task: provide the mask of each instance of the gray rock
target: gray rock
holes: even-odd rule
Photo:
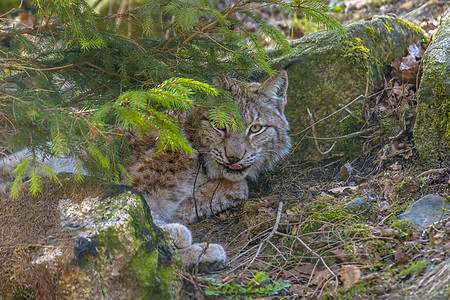
[[[400,219],[404,219],[408,220],[412,222],[415,229],[419,231],[422,231],[432,224],[438,221],[450,217],[449,213],[445,209],[449,206],[444,198],[438,195],[434,194],[430,194],[423,197],[417,201],[412,204],[408,206],[404,213],[401,214],[397,217]]]
[[[408,45],[416,44],[423,40],[424,36],[421,29],[404,20],[394,16],[380,16],[372,20],[357,23],[346,26],[348,36],[344,37],[335,32],[323,31],[310,34],[292,43],[293,54],[283,55],[276,50],[269,53],[273,69],[279,69],[296,59],[302,59],[288,69],[289,77],[288,103],[286,109],[286,114],[291,126],[291,132],[298,142],[304,134],[295,135],[312,124],[307,113],[307,107],[312,112],[316,121],[334,112],[360,95],[365,93],[367,74],[369,72],[369,93],[379,89],[386,66],[406,55]],[[340,121],[349,114],[345,111],[335,115],[324,122],[317,124],[316,129],[318,137],[333,137],[346,134],[340,126]],[[305,158],[319,157],[311,139],[304,139],[291,158],[295,161]],[[355,103],[349,108],[353,111],[362,109],[362,100]],[[334,151],[348,150],[336,147]],[[327,144],[321,141],[325,150]]]
[[[414,129],[414,136],[415,144],[423,164],[428,167],[435,168],[440,165],[450,162],[450,54],[450,8],[446,13],[440,26],[434,37],[433,41],[426,51],[423,58],[424,68],[419,90],[417,96],[417,117]]]
[[[344,204],[344,206],[349,212],[354,213],[354,214],[363,213],[371,209],[372,209],[372,207],[368,201],[362,197],[357,197]]]

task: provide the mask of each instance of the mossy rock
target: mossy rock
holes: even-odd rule
[[[303,130],[312,125],[306,109],[309,108],[316,122],[334,112],[360,95],[364,95],[367,79],[369,83],[369,94],[379,89],[386,66],[392,62],[400,59],[407,54],[407,47],[412,44],[417,44],[425,39],[421,29],[404,20],[394,16],[380,16],[372,20],[357,23],[346,26],[347,36],[345,37],[335,32],[323,31],[310,34],[292,43],[293,54],[283,55],[276,50],[269,53],[272,67],[278,69],[298,59],[299,61],[288,68],[289,78],[288,103],[286,107],[286,114],[291,126],[291,134],[297,142],[303,137],[304,133],[298,134]],[[361,128],[362,123],[356,118],[344,111],[316,125],[317,137],[336,137],[354,132]],[[301,144],[291,156],[294,161],[319,157],[311,139],[303,139]],[[337,144],[331,154],[347,152],[352,148],[355,153],[360,153],[360,148],[352,146],[352,142],[344,141]],[[359,116],[363,102],[362,98],[349,108]],[[323,151],[332,143],[321,141]],[[341,122],[345,116],[349,116],[345,122]]]
[[[28,227],[37,234],[34,241],[29,240],[33,245],[29,253],[30,259],[16,265],[14,261],[4,261],[3,265],[8,267],[15,278],[14,288],[0,285],[0,298],[4,295],[18,295],[24,289],[35,298],[89,299],[180,299],[181,282],[175,273],[181,269],[181,258],[169,237],[153,223],[149,208],[142,196],[131,188],[126,186],[110,185],[87,175],[82,183],[77,183],[71,174],[59,174],[59,183],[51,183],[47,179],[42,193],[36,199],[31,197],[15,200],[8,200],[10,205],[25,204],[22,209],[29,219],[34,221]],[[11,226],[11,237],[19,236],[22,228]],[[44,290],[44,286],[34,282],[52,282],[51,286],[52,290]],[[20,245],[10,244],[12,250],[16,247],[27,247],[22,240]],[[7,210],[11,207],[4,203],[2,209]],[[44,234],[40,222],[48,233]],[[22,276],[22,268],[28,276]],[[43,207],[39,210],[31,209],[34,207]],[[11,219],[11,224],[18,223]],[[44,272],[38,270],[50,270]]]
[[[448,10],[438,30],[435,35],[432,43],[425,52],[423,59],[424,69],[417,97],[417,117],[414,129],[414,136],[415,144],[420,156],[423,165],[430,168],[438,168],[440,165],[447,166],[450,161],[450,10]]]

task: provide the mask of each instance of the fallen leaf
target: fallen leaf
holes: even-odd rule
[[[395,257],[395,266],[404,265],[409,264],[410,259],[408,254],[404,253],[401,247],[400,247],[396,250]]]
[[[340,281],[342,282],[345,289],[349,289],[350,288],[359,282],[361,277],[361,270],[357,267],[353,265],[343,265],[340,269],[338,273],[340,274]]]
[[[348,162],[342,166],[341,169],[342,180],[345,182],[348,180],[351,173],[353,169],[353,168],[349,162]]]
[[[401,170],[402,168],[402,166],[397,162],[395,162],[395,163],[391,165],[388,167],[387,168],[388,170],[397,171]]]
[[[294,283],[303,283],[303,284],[307,283],[310,279],[316,265],[312,263],[311,264],[303,265],[298,265],[293,268],[289,270],[285,270],[282,274],[281,277],[286,280],[288,280]]]
[[[348,255],[346,251],[341,249],[330,250],[331,254],[332,254],[342,262],[343,262],[347,261],[348,257]]]
[[[290,293],[295,294],[300,294],[305,295],[307,293],[312,291],[312,289],[304,285],[298,284],[292,284],[290,287]]]
[[[415,57],[418,58],[422,58],[424,51],[422,47],[418,47],[416,44],[412,44],[408,46],[408,51],[410,55]]]
[[[334,194],[345,194],[343,193],[348,192],[356,190],[359,187],[355,186],[346,186],[344,187],[338,187],[330,189],[328,191]]]
[[[380,278],[380,274],[375,272],[376,273],[373,273],[366,275],[361,278],[361,281],[363,281],[367,283],[371,281],[372,281],[376,280]]]
[[[397,173],[396,175],[395,173],[392,177],[393,182],[394,180],[394,183],[397,183],[401,181],[403,177],[402,175]]]
[[[314,277],[312,281],[311,280],[310,285],[313,285],[322,286],[324,282],[328,279],[331,274],[326,268],[325,270],[319,271],[314,273]]]

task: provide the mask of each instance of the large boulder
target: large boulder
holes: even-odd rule
[[[450,10],[448,10],[438,30],[435,35],[431,44],[426,51],[423,58],[424,70],[417,97],[417,117],[414,129],[414,138],[416,147],[420,155],[421,160],[424,165],[431,168],[435,168],[441,165],[448,166],[450,162]]]
[[[323,31],[310,34],[292,43],[293,53],[286,55],[282,55],[276,50],[269,53],[272,58],[272,67],[278,70],[290,62],[299,61],[288,68],[289,78],[288,103],[286,107],[286,114],[291,126],[291,133],[296,141],[300,140],[304,134],[303,130],[311,125],[310,117],[307,112],[308,107],[316,121],[331,114],[360,95],[364,95],[367,81],[369,94],[380,88],[386,66],[405,55],[409,45],[416,44],[425,39],[422,30],[409,22],[394,16],[380,16],[368,21],[364,21],[346,26],[347,36],[345,37],[335,32]],[[343,111],[318,124],[315,129],[318,137],[334,137],[348,133],[342,130],[345,125],[341,120],[348,115],[348,111]],[[305,138],[292,156],[296,161],[303,158],[317,157],[316,151],[312,146],[313,141]],[[361,99],[348,108],[357,115],[361,111],[363,100]],[[336,147],[336,151],[346,151],[346,149]]]
[[[58,178],[61,184],[45,184],[44,191],[34,199],[24,193],[18,200],[8,199],[0,199],[0,299],[19,298],[28,293],[28,298],[57,299],[179,299],[181,284],[175,273],[181,266],[181,258],[168,237],[157,227],[153,224],[148,206],[143,198],[129,187],[104,184],[93,178],[87,177],[82,185],[73,180],[73,175],[62,175]]]

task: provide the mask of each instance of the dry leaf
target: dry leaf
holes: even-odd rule
[[[375,272],[376,273],[373,273],[366,275],[361,278],[361,281],[363,281],[367,283],[371,281],[376,280],[380,278],[380,274]]]
[[[348,255],[346,251],[341,249],[337,249],[329,251],[337,258],[342,262],[343,262],[347,261]]]
[[[348,289],[358,283],[361,277],[361,270],[357,267],[353,265],[344,265],[340,268],[339,272],[340,276],[340,281],[342,282],[345,289]]]
[[[286,280],[288,280],[294,283],[303,283],[303,284],[307,283],[312,275],[313,272],[315,267],[315,264],[311,263],[312,264],[302,265],[298,265],[290,270],[286,270],[283,272],[281,277]]]
[[[388,167],[387,168],[388,170],[397,171],[401,170],[402,168],[402,166],[397,162],[395,162],[395,163],[391,165]]]
[[[341,169],[342,180],[345,182],[348,180],[351,173],[353,169],[353,168],[349,162],[348,162],[342,166]]]
[[[311,285],[313,285],[322,286],[324,282],[328,279],[331,274],[326,268],[325,270],[319,271],[314,273],[314,277],[310,284]]]
[[[295,294],[299,294],[304,295],[308,293],[309,292],[313,291],[312,289],[304,285],[298,284],[292,284],[290,287],[290,293]]]
[[[355,190],[359,187],[355,186],[346,186],[344,187],[338,187],[330,189],[328,191],[334,194],[344,194],[346,192],[350,192]]]
[[[394,180],[394,183],[397,183],[401,181],[403,177],[402,175],[397,173],[396,175],[395,173],[392,177],[393,182]]]
[[[395,257],[395,266],[404,265],[409,264],[410,259],[408,254],[404,253],[401,247],[400,247],[396,250]]]

